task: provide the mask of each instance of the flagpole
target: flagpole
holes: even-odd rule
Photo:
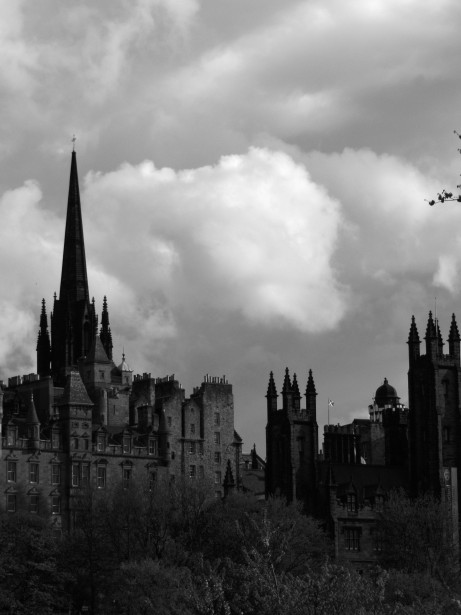
[[[330,401],[328,397],[327,407],[328,405],[327,416],[327,423],[329,427],[330,424],[330,413],[329,415]]]

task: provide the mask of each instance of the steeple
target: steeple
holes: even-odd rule
[[[108,358],[112,361],[112,353],[113,347],[111,331],[109,323],[109,316],[107,304],[107,298],[108,297],[104,296],[103,304],[103,308],[101,316],[101,320],[100,339],[103,345],[106,352]]]
[[[80,199],[76,155],[76,151],[72,152],[66,223],[60,291],[59,299],[73,302],[84,300],[89,301],[88,285],[85,252],[82,217]]]
[[[409,335],[408,340],[409,352],[409,356],[410,366],[420,355],[420,340],[418,332],[415,321],[414,314],[412,317]]]
[[[88,354],[97,332],[97,320],[94,303],[90,303],[89,298],[83,231],[76,158],[76,154],[74,150],[72,154],[63,255],[61,282],[59,299],[55,298],[51,323],[51,372],[55,385],[64,386],[67,374],[76,367],[79,361]]]
[[[37,373],[42,377],[49,376],[50,372],[51,348],[46,309],[45,299],[42,299],[42,305],[36,351],[37,351]]]
[[[449,347],[449,353],[452,358],[454,358],[458,366],[460,363],[460,337],[458,328],[455,316],[455,314],[452,314],[452,319],[450,327],[449,335],[448,339]]]

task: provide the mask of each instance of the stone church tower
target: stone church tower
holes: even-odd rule
[[[448,502],[451,506],[453,529],[457,534],[460,486],[459,470],[461,459],[461,410],[460,406],[461,388],[460,337],[456,320],[453,313],[448,339],[448,354],[444,354],[444,345],[438,324],[430,311],[425,336],[425,355],[420,354],[420,340],[414,317],[412,319],[408,341],[409,353],[409,416],[408,429],[410,484],[414,495],[428,491]]]
[[[277,392],[272,371],[270,376],[267,394],[267,411],[266,444],[267,457],[266,472],[266,495],[283,495],[290,501],[298,499],[306,503],[307,508],[311,511],[314,505],[317,481],[318,426],[316,416],[316,391],[311,369],[309,374],[305,392],[306,408],[301,409],[301,398],[296,373],[291,381],[288,368],[286,368],[282,391],[282,408],[277,407]]]

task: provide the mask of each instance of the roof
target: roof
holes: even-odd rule
[[[63,396],[60,401],[60,405],[65,405],[69,404],[93,406],[94,405],[89,396],[78,371],[71,371],[68,376],[64,390]]]
[[[101,340],[97,334],[95,338],[87,357],[85,359],[85,363],[111,363],[108,357]]]

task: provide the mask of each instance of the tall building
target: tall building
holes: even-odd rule
[[[409,354],[409,408],[402,405],[395,389],[386,379],[376,390],[373,404],[369,406],[369,419],[356,419],[345,425],[325,425],[322,453],[316,447],[315,386],[307,384],[306,397],[310,391],[312,403],[306,411],[300,410],[298,384],[292,383],[286,370],[282,393],[283,407],[277,408],[277,394],[272,372],[270,376],[267,396],[267,427],[266,494],[278,493],[290,499],[303,500],[306,510],[315,512],[326,520],[334,535],[336,555],[361,567],[377,559],[381,548],[375,528],[387,494],[391,489],[404,489],[414,496],[430,492],[446,503],[451,519],[449,542],[455,545],[459,544],[458,521],[460,489],[458,468],[461,462],[461,391],[460,336],[454,314],[448,337],[448,354],[444,354],[444,346],[438,324],[429,312],[425,338],[426,354],[420,352],[420,340],[414,317],[411,322],[408,344]]]
[[[10,377],[6,386],[0,386],[0,408],[2,431],[0,455],[0,488],[5,496],[0,499],[0,509],[13,513],[22,509],[35,514],[51,515],[56,531],[71,528],[79,509],[82,490],[87,487],[103,490],[120,483],[127,486],[131,480],[150,481],[165,478],[185,477],[213,485],[217,496],[239,484],[240,453],[242,441],[234,429],[234,412],[232,386],[224,376],[207,376],[188,398],[175,376],[153,377],[148,373],[133,375],[124,355],[117,366],[113,359],[113,343],[109,317],[108,300],[104,297],[99,327],[94,298],[90,301],[76,155],[74,150],[72,154],[59,298],[55,295],[49,320],[45,300],[42,300],[37,343],[37,373]]]

